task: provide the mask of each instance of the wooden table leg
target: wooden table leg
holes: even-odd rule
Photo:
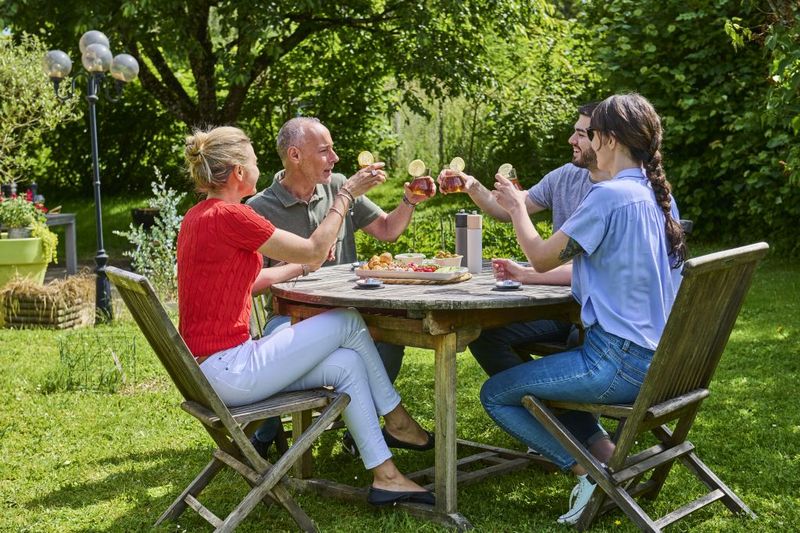
[[[435,458],[435,479],[436,511],[447,514],[456,513],[457,505],[456,405],[456,333],[434,336],[435,352],[435,429],[436,435]]]

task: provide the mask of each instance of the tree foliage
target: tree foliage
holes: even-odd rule
[[[0,182],[8,183],[27,178],[29,171],[39,159],[35,152],[43,132],[53,128],[60,122],[74,118],[74,100],[62,104],[56,99],[51,84],[38,68],[46,49],[34,35],[22,35],[16,42],[6,35],[0,35]]]
[[[436,98],[455,94],[478,95],[493,77],[487,37],[513,42],[518,28],[534,27],[548,9],[546,1],[522,2],[511,0],[349,0],[333,2],[319,0],[262,2],[161,0],[143,1],[51,2],[47,0],[21,0],[0,6],[0,19],[14,30],[40,31],[51,47],[73,50],[81,33],[94,27],[108,34],[114,51],[129,51],[140,60],[140,84],[146,94],[134,91],[124,97],[130,107],[123,123],[120,110],[103,109],[100,115],[104,170],[115,178],[107,187],[113,190],[133,181],[142,182],[140,169],[167,163],[176,150],[153,147],[153,140],[188,126],[230,123],[242,124],[253,137],[267,168],[278,163],[272,145],[279,124],[298,113],[316,116],[331,125],[338,143],[355,153],[361,146],[392,143],[387,117],[402,104],[422,112],[420,95],[409,88],[418,87],[424,95]],[[123,168],[106,149],[114,144],[147,159],[135,169]],[[78,138],[77,131],[70,130],[58,137],[59,145]],[[131,137],[131,123],[150,131],[145,135]],[[62,185],[83,181],[78,172],[71,172]],[[71,158],[84,158],[85,149],[68,150]],[[78,160],[66,168],[79,168]],[[151,135],[156,127],[163,135]]]
[[[613,2],[591,2],[582,19],[593,22],[598,33],[595,46],[609,93],[636,90],[652,100],[665,124],[666,168],[684,217],[694,219],[698,237],[744,241],[765,239],[791,251],[798,251],[795,233],[796,220],[800,219],[800,190],[796,184],[798,173],[798,93],[797,54],[800,29],[797,4],[790,1],[755,2],[731,0],[715,0],[708,2],[622,0]]]
[[[359,74],[379,68],[385,74],[395,74],[401,89],[410,79],[418,79],[428,93],[466,92],[486,75],[484,32],[497,25],[512,25],[526,20],[542,3],[484,0],[446,0],[406,1],[352,0],[332,2],[322,0],[251,2],[230,0],[86,1],[64,3],[41,0],[21,0],[7,6],[1,14],[17,28],[36,30],[45,27],[47,39],[55,45],[71,47],[79,35],[90,27],[102,28],[114,42],[140,58],[142,86],[178,118],[190,126],[206,123],[236,123],[251,90],[284,78],[278,73],[288,67],[300,67],[297,83],[312,85],[322,79],[329,84],[360,82]],[[287,60],[291,54],[309,44],[323,55],[308,56],[305,62]],[[321,69],[326,58],[335,58],[336,69]]]

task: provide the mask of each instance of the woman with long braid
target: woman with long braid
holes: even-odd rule
[[[585,344],[572,350],[529,362],[492,376],[483,386],[480,399],[489,415],[508,433],[546,456],[564,471],[572,471],[578,478],[567,512],[559,517],[558,523],[576,523],[595,488],[587,473],[521,404],[522,397],[529,394],[542,399],[607,403],[630,403],[635,400],[661,336],[680,282],[680,268],[687,250],[678,215],[661,163],[662,130],[659,118],[651,104],[639,94],[613,95],[595,109],[588,132],[599,168],[612,177],[593,186],[577,210],[550,239],[542,240],[524,209],[525,194],[517,191],[508,180],[500,180],[493,194],[511,216],[520,245],[536,271],[545,272],[573,259],[572,293],[581,305],[581,317],[585,330]],[[587,443],[590,452],[602,462],[609,460],[615,447],[591,413],[572,412],[568,426],[576,434],[594,434]]]

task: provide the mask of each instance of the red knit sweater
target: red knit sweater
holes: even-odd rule
[[[181,224],[177,246],[179,330],[194,357],[206,356],[241,344],[249,338],[249,323],[251,308],[251,288],[263,264],[262,255],[256,251],[274,232],[275,226],[246,205],[228,203],[217,199],[208,199],[197,204],[188,211]]]

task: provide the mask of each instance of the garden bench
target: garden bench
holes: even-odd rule
[[[749,288],[758,262],[768,251],[766,242],[702,256],[686,262],[683,269],[683,280],[661,339],[636,401],[631,405],[610,405],[543,400],[526,395],[521,402],[571,454],[599,485],[576,525],[580,529],[587,529],[599,514],[618,506],[643,531],[654,532],[720,499],[732,512],[755,516],[736,494],[728,487],[698,458],[694,446],[687,438],[702,401],[709,396],[709,385]],[[559,421],[552,412],[557,409],[579,410],[620,419],[616,435],[616,450],[607,465],[600,463]],[[709,489],[708,493],[658,519],[651,518],[634,499],[639,496],[654,500],[661,490],[672,466],[677,459]],[[634,453],[634,447],[641,434],[649,431],[657,438],[657,445]],[[677,422],[671,430],[666,423]]]
[[[218,531],[232,531],[260,503],[278,502],[287,511],[303,531],[317,531],[316,526],[290,495],[283,479],[294,463],[306,453],[325,428],[338,417],[350,401],[349,396],[326,389],[318,389],[278,394],[250,405],[228,408],[216,394],[159,301],[146,278],[114,267],[107,267],[107,275],[118,291],[151,346],[184,398],[181,407],[200,422],[218,447],[213,453],[211,461],[157,520],[156,526],[168,519],[175,519],[189,506]],[[292,446],[274,465],[259,456],[248,436],[265,419],[287,413],[310,413],[314,409],[321,413],[317,420],[307,426],[301,435],[296,435]],[[225,466],[243,477],[252,488],[231,513],[222,520],[198,500],[199,494]]]

